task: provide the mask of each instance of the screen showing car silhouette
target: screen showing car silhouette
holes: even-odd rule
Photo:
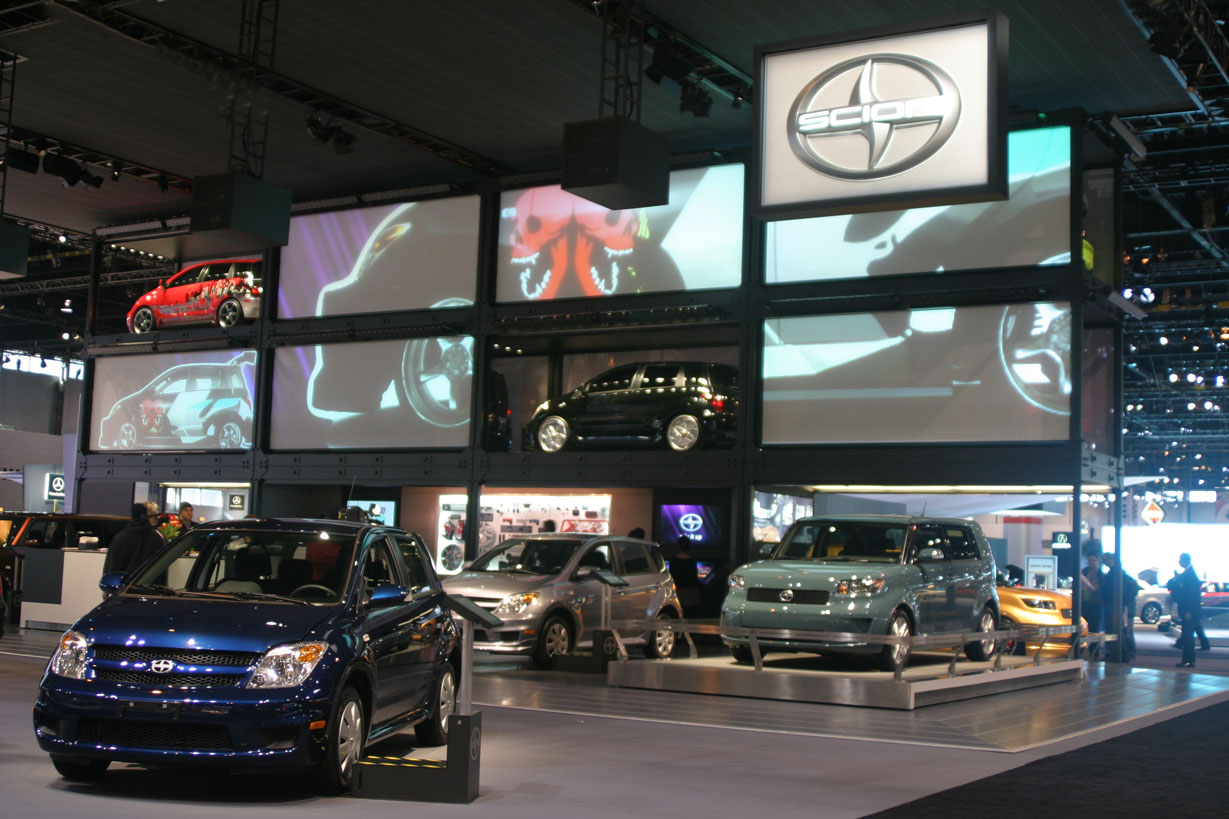
[[[252,446],[253,393],[252,376],[256,355],[254,351],[209,353],[101,358],[96,361],[94,408],[107,406],[103,393],[115,391],[117,385],[130,385],[151,370],[159,373],[141,388],[114,401],[104,416],[96,410],[93,424],[96,447],[100,450],[121,450],[246,449]],[[166,366],[168,359],[193,361]]]
[[[261,259],[231,259],[196,263],[185,268],[140,297],[129,310],[126,321],[129,332],[146,333],[172,325],[207,324],[228,328],[260,316],[262,292]]]

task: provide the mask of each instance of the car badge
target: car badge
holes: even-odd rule
[[[155,673],[162,674],[167,674],[174,670],[175,666],[174,660],[166,659],[157,659],[150,662],[150,670]]]
[[[790,603],[794,598],[794,594],[793,590],[789,589],[784,589],[779,594],[779,600],[784,603]]]

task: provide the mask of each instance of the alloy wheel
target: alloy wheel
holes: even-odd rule
[[[339,721],[337,732],[337,756],[339,771],[342,779],[347,780],[351,777],[354,765],[357,761],[361,749],[362,735],[362,713],[358,703],[352,700],[345,704],[338,717]]]
[[[670,447],[676,451],[684,451],[689,450],[695,446],[699,439],[699,425],[697,419],[690,415],[682,415],[673,419],[670,423],[667,430],[667,439]]]

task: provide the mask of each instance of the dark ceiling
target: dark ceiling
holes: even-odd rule
[[[194,178],[227,170],[232,147],[231,110],[268,124],[267,140],[248,152],[266,181],[291,190],[297,203],[370,192],[554,171],[560,164],[562,124],[598,116],[603,0],[454,0],[444,3],[218,0],[48,1],[0,1],[0,48],[16,55],[9,133],[12,146],[69,156],[101,182],[65,187],[56,175],[8,168],[2,213],[33,228],[29,277],[0,282],[0,340],[6,348],[63,353],[62,332],[84,334],[79,317],[57,313],[60,298],[84,295],[94,230],[186,215]],[[1225,251],[1229,142],[1225,0],[1003,0],[997,4],[1010,19],[1010,106],[1016,114],[1078,107],[1094,117],[1117,113],[1149,149],[1141,161],[1124,156],[1125,281],[1148,315],[1128,326],[1127,404],[1126,427],[1132,473],[1167,473],[1190,482],[1229,477],[1229,434],[1218,406],[1229,410],[1229,392],[1216,384],[1229,334],[1229,264]],[[961,0],[646,0],[647,40],[654,49],[668,43],[685,56],[712,103],[704,117],[680,110],[678,85],[643,83],[641,124],[668,137],[674,154],[747,149],[753,126],[752,55],[756,44],[917,20],[969,10]],[[105,250],[98,266],[119,280],[100,295],[120,306],[171,263]],[[271,60],[241,37],[241,21],[277,13]],[[305,122],[315,112],[354,137],[347,153],[310,136]]]

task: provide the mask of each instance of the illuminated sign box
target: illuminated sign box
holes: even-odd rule
[[[1002,199],[1006,197],[1007,20],[999,12],[937,20],[910,30],[893,27],[763,45],[756,48],[758,101],[755,158],[758,189],[758,217],[772,219]]]

